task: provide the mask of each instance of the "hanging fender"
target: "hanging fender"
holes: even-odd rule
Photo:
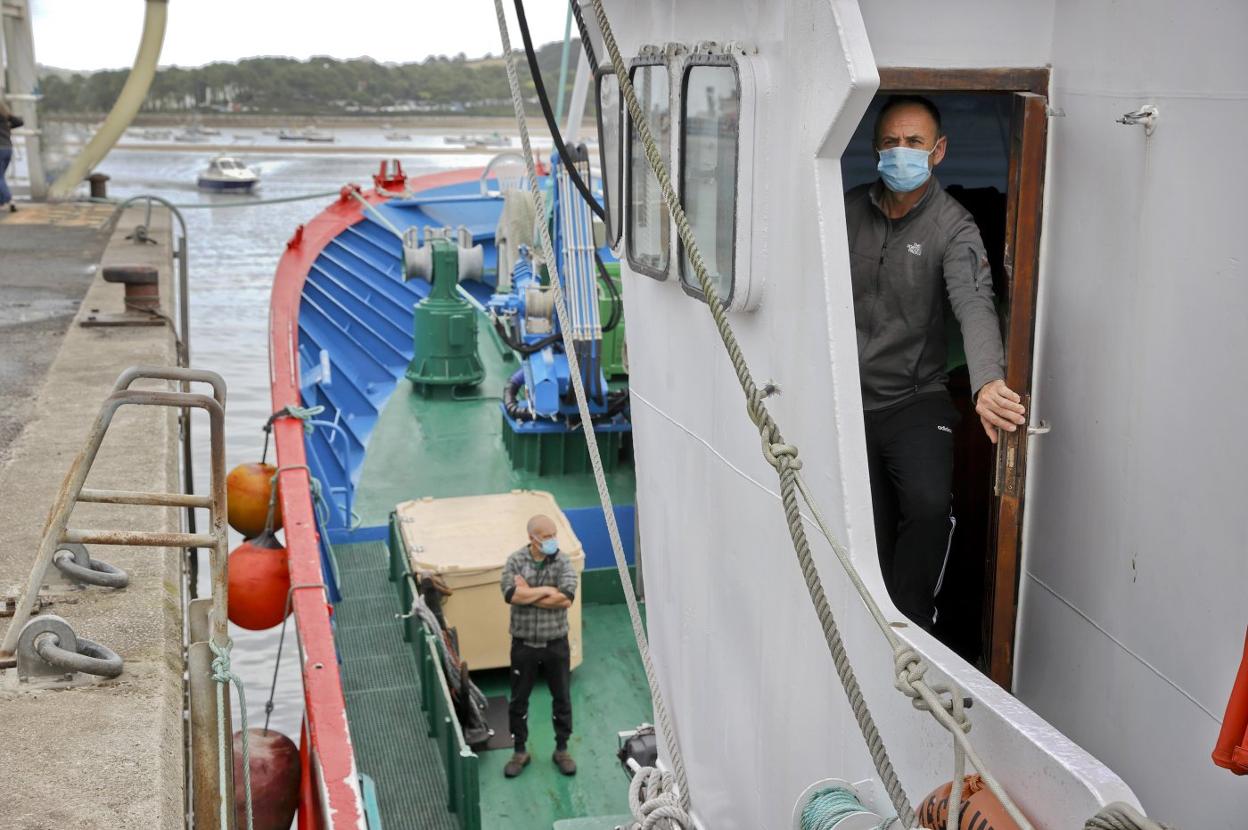
[[[1244,652],[1226,710],[1221,730],[1212,755],[1212,760],[1216,765],[1227,769],[1238,775],[1248,774],[1248,636],[1246,636]]]

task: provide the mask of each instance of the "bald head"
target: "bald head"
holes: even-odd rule
[[[527,535],[544,538],[556,535],[556,526],[553,520],[549,517],[543,514],[536,514],[530,518],[527,524]]]

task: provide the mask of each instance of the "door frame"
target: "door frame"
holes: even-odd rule
[[[1050,67],[1014,67],[959,69],[916,67],[879,67],[880,93],[1012,93],[1014,107],[1011,122],[1004,265],[1009,287],[1009,317],[1004,337],[1007,385],[1022,395],[1030,419],[1030,401],[1047,140],[1047,107]],[[995,451],[996,474],[990,519],[984,589],[982,647],[989,677],[1009,691],[1012,685],[1019,584],[1022,567],[1022,529],[1028,434],[1026,426],[1013,433],[1000,432]]]

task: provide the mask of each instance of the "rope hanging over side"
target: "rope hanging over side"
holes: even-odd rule
[[[636,598],[629,575],[610,494],[607,489],[600,455],[592,427],[593,420],[588,408],[586,392],[568,322],[569,315],[560,279],[551,279],[557,315],[560,321],[571,378],[582,423],[590,426],[586,431],[587,447],[619,575],[623,586],[634,635],[646,675],[656,716],[672,761],[676,797],[682,810],[687,813],[689,806],[689,792],[687,775],[677,736],[665,704],[651,657]],[[502,0],[494,1],[514,112],[518,126],[531,190],[537,215],[545,216],[545,200],[539,182],[527,125],[513,51],[511,47]],[[539,222],[542,252],[553,271],[557,263],[548,225],[544,222]],[[669,825],[679,821],[679,817],[664,816]]]
[[[1123,802],[1113,802],[1104,807],[1085,822],[1084,830],[1176,830],[1173,826],[1154,821],[1143,815],[1133,807]]]
[[[240,677],[231,670],[230,654],[233,643],[230,639],[222,646],[211,640],[207,643],[214,656],[211,664],[212,672],[211,679],[217,683],[217,728],[219,736],[219,789],[221,800],[220,827],[229,827],[227,808],[232,811],[234,802],[234,792],[226,792],[226,759],[233,763],[232,736],[227,736],[225,725],[226,698],[229,684],[233,683],[237,691],[239,701],[241,732],[241,748],[247,824],[248,830],[253,830],[253,816],[246,698],[244,686]]]

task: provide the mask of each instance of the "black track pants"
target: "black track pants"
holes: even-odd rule
[[[530,695],[539,673],[539,667],[543,669],[552,698],[552,714],[557,746],[566,747],[567,738],[572,734],[572,707],[570,693],[570,648],[567,636],[547,642],[544,647],[533,647],[513,638],[511,645],[511,691],[509,707],[509,725],[517,749],[524,746],[528,737],[527,715]]]
[[[935,617],[934,599],[947,557],[954,523],[950,513],[954,440],[953,428],[960,418],[946,392],[919,394],[891,407],[865,413],[865,432],[879,560],[884,579],[894,603],[910,620],[930,631]]]

